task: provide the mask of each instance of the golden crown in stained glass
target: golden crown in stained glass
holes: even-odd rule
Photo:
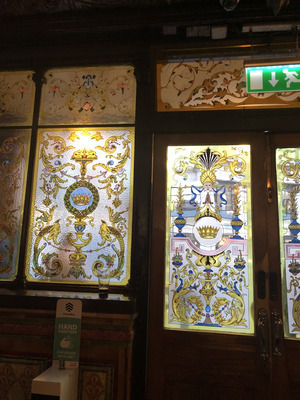
[[[214,239],[217,235],[219,231],[220,228],[212,226],[204,226],[200,227],[197,227],[198,232],[201,237],[207,239]]]
[[[75,205],[80,206],[88,205],[92,196],[93,195],[85,194],[77,194],[72,196],[72,199]]]

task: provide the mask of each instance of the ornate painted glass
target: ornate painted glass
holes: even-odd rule
[[[290,92],[247,93],[247,87],[244,60],[239,59],[215,60],[202,59],[198,60],[182,60],[179,62],[172,61],[157,65],[157,111],[183,111],[204,110],[262,108],[292,108],[299,107],[300,91]]]
[[[1,130],[0,133],[0,281],[10,281],[15,278],[17,271],[22,225],[24,201],[30,142],[30,130],[13,130],[7,131]]]
[[[26,274],[27,280],[33,282],[94,284],[98,282],[99,277],[108,277],[113,285],[124,285],[128,283],[130,271],[133,169],[134,143],[134,128],[99,128],[97,129],[57,129],[39,130],[38,135],[34,184],[32,193],[31,217],[28,242]]]
[[[15,71],[13,72],[0,72],[0,124],[3,126],[23,126],[32,124],[35,90],[35,85],[33,78],[34,73],[31,71]]]
[[[278,198],[280,237],[281,269],[282,279],[283,306],[284,308],[284,328],[285,336],[296,338],[300,338],[300,239],[300,228],[299,217],[300,195],[300,148],[282,148],[276,150]]]
[[[253,286],[252,253],[251,200],[250,183],[250,145],[232,146],[216,146],[169,146],[167,153],[167,234],[165,297],[165,327],[171,329],[206,331],[234,332],[253,334]]]
[[[51,70],[47,71],[44,77],[44,84],[42,90],[42,94],[39,121],[39,125],[70,125],[79,124],[83,125],[98,124],[131,124],[135,122],[136,83],[133,66],[107,66],[105,67],[93,67]]]

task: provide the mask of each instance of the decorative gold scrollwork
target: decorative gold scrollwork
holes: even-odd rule
[[[281,165],[281,170],[283,174],[285,177],[299,180],[300,176],[299,171],[300,173],[300,166],[299,161],[289,155],[294,154],[294,150],[288,149],[287,148],[279,158],[280,160],[287,159]]]

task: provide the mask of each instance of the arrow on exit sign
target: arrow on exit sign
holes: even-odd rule
[[[246,68],[247,93],[265,92],[300,91],[300,64],[293,64],[295,65],[271,66],[249,67]]]

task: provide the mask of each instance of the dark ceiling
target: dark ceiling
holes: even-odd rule
[[[224,8],[231,12],[229,8],[234,8],[234,12],[238,12],[244,10],[254,13],[261,12],[271,12],[276,15],[282,12],[289,14],[300,4],[300,0],[0,0],[0,16],[12,17],[19,16],[48,14],[84,11],[91,10],[96,11],[129,10],[133,11],[138,10],[143,10],[152,11],[160,9],[164,13],[180,10],[197,9],[201,8],[205,11],[223,12]]]
[[[168,32],[176,31],[177,38],[187,37],[187,28],[196,27],[200,30],[204,27],[220,26],[224,25],[228,28],[227,39],[244,37],[243,28],[246,24],[290,24],[298,39],[298,31],[300,27],[300,0],[0,0],[0,48],[22,43],[27,45],[31,42],[41,43],[45,40],[58,40],[67,42],[72,34],[73,40],[85,41],[97,38],[107,40],[113,37],[129,41],[137,37],[142,40],[155,37],[159,40]]]

